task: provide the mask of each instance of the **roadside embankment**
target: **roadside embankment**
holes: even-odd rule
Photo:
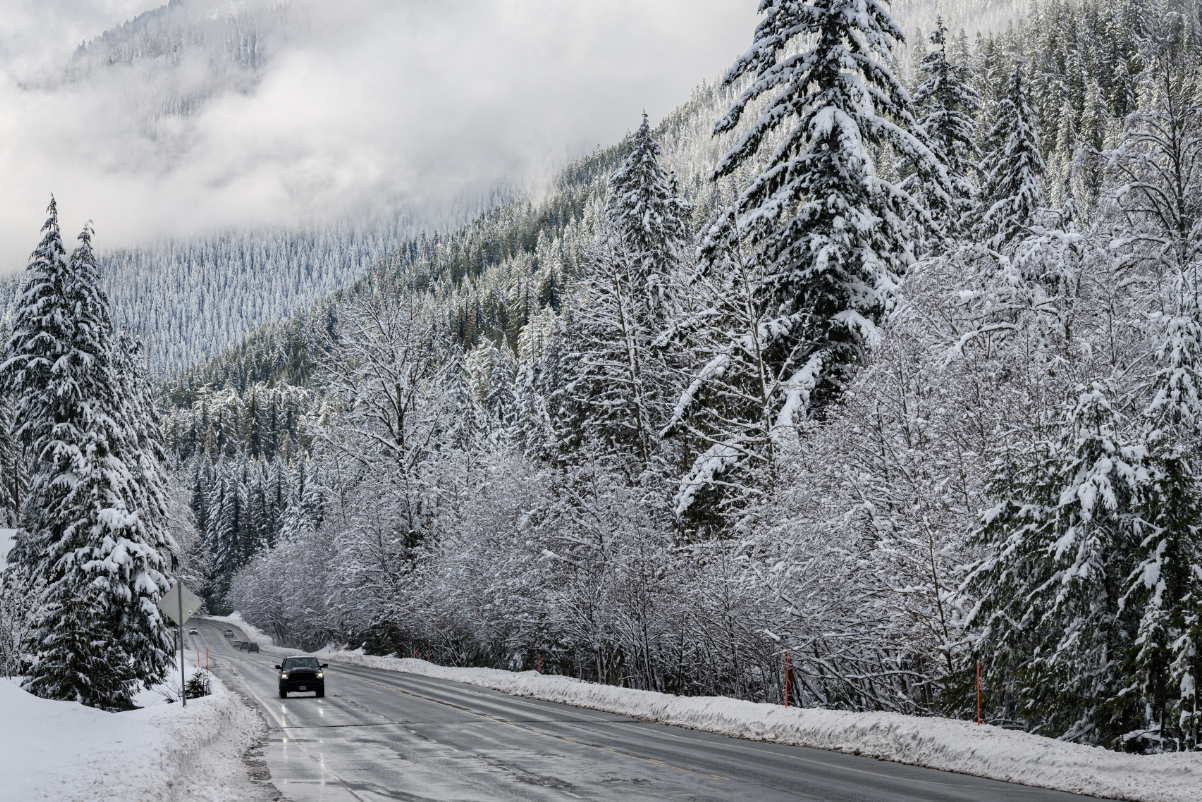
[[[109,713],[75,703],[41,699],[23,691],[15,681],[0,680],[0,722],[0,800],[7,802],[50,800],[57,802],[149,802],[163,800],[204,800],[214,802],[255,802],[273,797],[269,789],[252,781],[242,760],[244,753],[266,731],[261,716],[212,676],[212,696],[189,700],[186,707],[161,701],[131,712]],[[155,698],[153,692],[140,695],[142,704]]]

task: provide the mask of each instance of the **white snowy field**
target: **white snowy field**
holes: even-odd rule
[[[685,697],[593,684],[566,677],[490,669],[441,667],[419,659],[367,656],[358,651],[321,650],[321,660],[422,675],[486,687],[509,694],[635,717],[643,720],[750,740],[819,748],[1043,788],[1135,802],[1197,802],[1202,792],[1202,754],[1129,755],[971,722],[885,713],[863,713],[791,708],[718,697]],[[248,627],[247,635],[258,638],[263,651],[292,654],[301,652],[266,645],[270,639]],[[220,619],[244,627],[240,614]]]
[[[138,696],[143,709],[113,714],[74,703],[44,700],[23,691],[15,681],[0,678],[0,802],[33,802],[38,799],[59,802],[98,802],[110,800],[133,802],[187,798],[212,802],[248,802],[265,798],[265,791],[250,780],[241,756],[266,729],[260,716],[212,676],[212,696],[188,701],[187,707],[168,703],[152,689]]]

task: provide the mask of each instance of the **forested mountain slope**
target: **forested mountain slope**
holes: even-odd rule
[[[148,125],[163,117],[195,115],[206,103],[225,92],[248,92],[257,84],[271,59],[286,44],[290,29],[304,24],[304,15],[294,14],[291,3],[272,0],[172,0],[168,4],[146,12],[80,45],[61,74],[43,81],[51,87],[61,83],[129,81],[135,75],[140,87],[136,93],[127,93],[126,99],[134,102],[130,111]]]
[[[422,228],[405,215],[387,219],[363,219],[311,227],[239,231],[181,240],[167,240],[99,254],[104,288],[112,302],[117,323],[141,334],[153,374],[160,379],[179,373],[220,354],[265,325],[278,321],[356,281],[397,245],[409,241]],[[0,319],[13,307],[23,275],[17,274],[0,283]]]
[[[241,389],[256,382],[307,384],[322,338],[337,319],[337,308],[358,298],[424,292],[433,299],[446,326],[467,349],[489,340],[517,349],[520,332],[544,308],[558,309],[565,284],[577,270],[582,246],[596,234],[610,174],[622,160],[625,143],[602,149],[572,162],[561,171],[541,199],[525,193],[484,212],[460,229],[419,235],[375,264],[359,282],[278,324],[266,325],[209,362],[184,371],[170,382],[172,396],[183,404],[201,387]],[[682,196],[694,204],[695,222],[699,225],[722,193],[729,196],[733,188],[713,185],[707,176],[727,139],[711,137],[712,118],[735,96],[731,89],[708,83],[695,91],[693,98],[662,121],[655,129]]]
[[[441,294],[457,292],[461,277],[481,278],[486,269],[519,252],[533,257],[523,268],[512,262],[451,303],[467,342],[475,343],[478,330],[505,330],[512,347],[534,308],[530,299],[557,293],[563,278],[546,258],[549,242],[564,250],[570,271],[573,232],[581,225],[589,198],[596,199],[618,151],[611,147],[567,167],[544,203],[515,202],[454,235],[433,233],[453,229],[481,209],[501,203],[513,192],[499,192],[429,220],[409,213],[371,213],[344,220],[162,240],[112,251],[98,243],[105,284],[119,321],[141,332],[153,374],[159,378],[184,372],[232,347],[238,351],[238,368],[213,366],[201,384],[228,373],[239,386],[254,380],[274,381],[272,373],[255,362],[304,371],[299,343],[303,331],[322,326],[323,311],[315,311],[280,325],[279,332],[257,332],[258,327],[278,322],[364,277],[390,250],[405,241],[405,250],[376,267],[371,283],[392,282],[399,273],[437,282]],[[251,92],[308,17],[305,3],[283,3],[272,0],[172,0],[82,44],[61,73],[42,82],[48,85],[130,82],[136,73],[137,92],[119,93],[149,135],[171,117],[195,115],[224,92]],[[684,196],[691,198],[709,185],[704,174],[718,153],[706,129],[717,108],[730,99],[710,87],[666,121],[658,131],[678,170]],[[994,3],[983,17],[969,2],[940,6],[955,31],[957,19],[971,31],[1007,20],[1022,4]],[[937,5],[926,0],[905,0],[894,9],[905,30],[931,25]],[[0,280],[0,319],[8,312],[20,275]],[[913,58],[901,57],[901,67],[908,70]]]

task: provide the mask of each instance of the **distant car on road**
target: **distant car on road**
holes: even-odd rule
[[[233,640],[231,643],[232,647],[239,648],[241,642],[238,640]]]
[[[316,658],[308,657],[294,657],[285,659],[282,664],[274,667],[279,670],[279,678],[278,685],[280,698],[287,698],[288,692],[309,691],[314,691],[317,697],[325,697],[324,670],[329,664],[319,664]]]
[[[239,651],[247,651],[250,644],[246,641],[240,641],[239,644]]]
[[[196,627],[193,627],[189,629],[189,634],[193,635],[198,634],[198,631]]]
[[[223,632],[225,637],[231,637],[232,639],[233,633],[232,629],[227,629]]]
[[[259,645],[255,642],[250,642],[247,648],[248,653],[251,652],[260,652]]]

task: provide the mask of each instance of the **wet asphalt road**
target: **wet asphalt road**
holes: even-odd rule
[[[212,667],[226,684],[260,707],[271,730],[263,753],[275,787],[293,802],[378,802],[382,800],[430,800],[462,802],[505,800],[695,800],[702,802],[813,800],[880,802],[967,800],[971,802],[1060,802],[1083,797],[820,750],[743,741],[562,705],[512,697],[483,688],[408,674],[334,664],[326,671],[326,697],[320,700],[309,694],[278,698],[275,669],[278,655],[236,652],[221,632],[229,625],[193,619],[200,635],[188,637],[190,648],[208,649]]]

